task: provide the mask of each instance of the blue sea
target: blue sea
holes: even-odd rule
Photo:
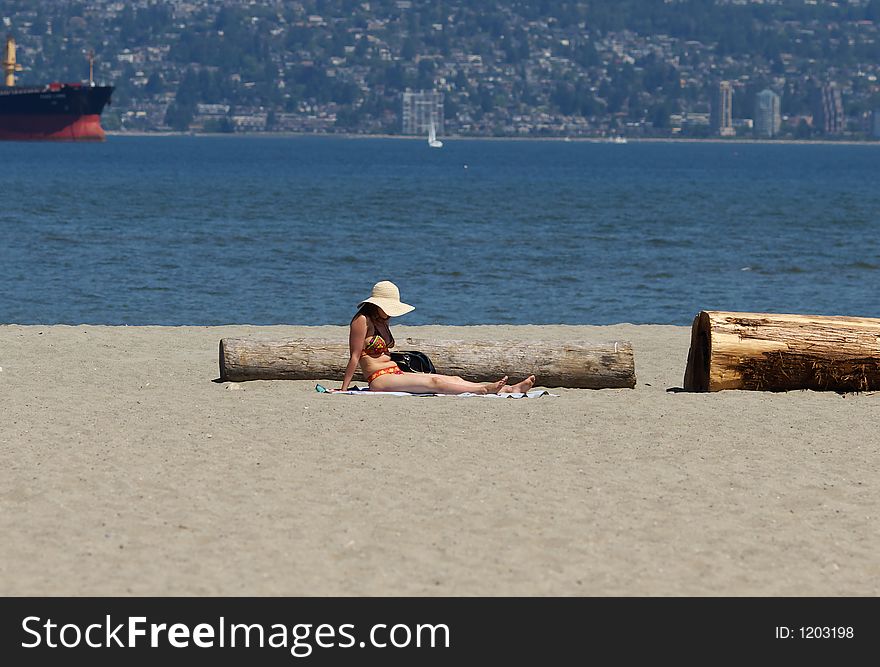
[[[707,143],[597,143],[553,141],[446,140],[443,149],[430,149],[424,140],[358,139],[315,137],[111,137],[104,144],[0,143],[4,177],[0,213],[0,323],[169,325],[268,324],[346,324],[358,303],[378,280],[393,280],[416,310],[400,320],[400,324],[560,323],[575,324],[642,323],[687,324],[703,309],[880,316],[880,146]]]

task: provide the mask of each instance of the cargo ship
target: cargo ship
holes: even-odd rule
[[[105,106],[110,103],[113,86],[95,86],[93,79],[92,60],[90,56],[90,74],[88,83],[51,83],[41,87],[15,87],[15,73],[21,71],[21,67],[16,61],[15,40],[9,36],[6,42],[5,57],[2,63],[5,76],[5,86],[0,87],[0,140],[104,141],[105,134],[100,122],[100,116]]]

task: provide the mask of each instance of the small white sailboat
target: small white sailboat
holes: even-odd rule
[[[436,138],[436,132],[434,124],[432,120],[429,130],[428,143],[431,148],[441,148],[444,144]]]

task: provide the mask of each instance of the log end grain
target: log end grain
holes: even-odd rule
[[[711,357],[711,324],[709,314],[705,311],[701,311],[694,319],[692,324],[691,339],[683,385],[686,391],[695,392],[705,392],[709,390],[710,361]]]
[[[221,339],[219,345],[219,365],[220,381],[224,382],[228,382],[228,375],[226,370],[225,355],[225,339]]]

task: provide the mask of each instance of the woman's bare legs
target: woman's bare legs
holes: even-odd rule
[[[398,391],[416,393],[459,394],[464,393],[487,394],[500,392],[508,379],[506,375],[497,382],[476,383],[467,381],[460,377],[435,374],[405,373],[401,375],[388,374],[379,377],[370,384],[370,391]]]
[[[513,385],[505,385],[500,389],[498,393],[527,393],[534,384],[536,379],[534,375],[530,375],[525,379],[520,382]]]

